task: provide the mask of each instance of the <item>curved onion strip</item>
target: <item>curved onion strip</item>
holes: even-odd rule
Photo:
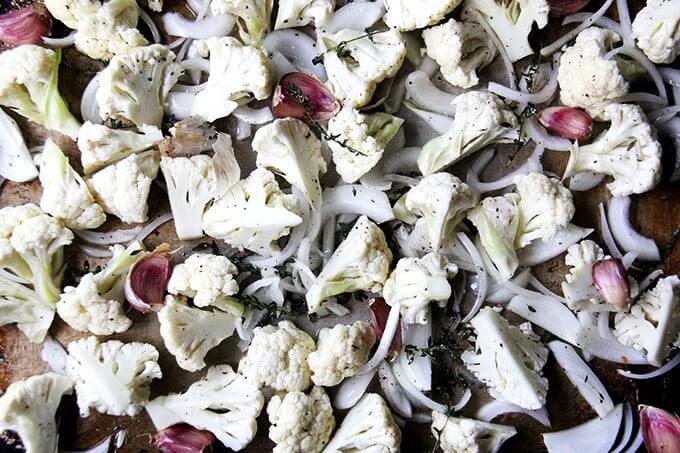
[[[40,355],[41,359],[48,364],[53,372],[64,375],[67,375],[66,364],[68,354],[63,346],[53,338],[48,335],[43,343]]]
[[[332,216],[342,214],[347,214],[366,215],[375,222],[380,224],[394,219],[390,202],[386,194],[383,192],[367,188],[360,185],[344,185],[325,189],[323,195],[323,201],[321,211],[321,225]]]
[[[541,293],[527,289],[517,284],[512,280],[507,280],[502,277],[497,269],[490,259],[486,251],[482,248],[480,253],[487,270],[492,280],[514,294],[523,296],[530,299],[547,297]]]
[[[365,393],[377,370],[375,369],[370,372],[365,374],[359,374],[346,379],[341,383],[337,390],[333,403],[334,407],[342,410],[351,408],[358,402]]]
[[[537,279],[534,275],[530,274],[529,277],[529,284],[541,293],[546,296],[554,298],[562,302],[566,303],[566,299],[558,295],[546,287],[544,285],[541,281]]]
[[[476,297],[473,306],[465,317],[462,318],[461,323],[466,323],[475,316],[481,307],[486,297],[488,285],[488,281],[486,269],[480,252],[475,245],[464,232],[459,232],[457,235],[458,239],[463,245],[470,256],[477,270],[477,274],[478,278],[477,283],[478,287]]]
[[[616,340],[616,339],[611,331],[609,324],[609,312],[600,312],[597,316],[597,322],[598,332],[601,337]]]
[[[519,251],[518,255],[521,265],[527,267],[532,267],[549,260],[557,256],[566,251],[569,246],[574,244],[592,233],[593,229],[584,228],[571,224],[558,232],[554,238],[547,242],[540,239],[533,242]]]
[[[550,55],[557,51],[579,34],[579,33],[592,25],[596,20],[605,15],[606,12],[612,4],[614,0],[606,0],[600,8],[596,12],[592,14],[579,25],[575,28],[558,39],[549,45],[540,50],[540,55],[545,56]]]
[[[96,100],[96,93],[99,87],[98,76],[99,78],[99,72],[88,83],[82,95],[80,107],[81,109],[81,114],[84,120],[97,124],[102,123],[98,104]]]
[[[663,275],[663,271],[659,269],[657,269],[646,276],[640,283],[638,289],[640,293],[644,291],[659,277]]]
[[[236,118],[236,128],[235,139],[238,141],[242,141],[247,139],[252,136],[252,128],[251,124],[239,118]]]
[[[608,29],[615,32],[620,36],[624,37],[623,29],[619,23],[603,15],[592,23],[600,27]],[[585,12],[579,12],[564,18],[562,25],[565,25],[573,23],[578,23],[586,21],[591,15],[591,13]]]
[[[79,250],[87,256],[93,258],[111,258],[113,255],[110,249],[97,246],[93,246],[82,244],[78,244]]]
[[[507,304],[515,295],[515,293],[498,283],[497,283],[492,279],[491,283],[486,299],[486,303],[499,304]],[[521,287],[525,287],[528,283],[531,274],[530,269],[525,269],[517,275],[511,280],[512,283]]]
[[[425,317],[427,324],[402,324],[402,343],[405,345],[411,345],[420,348],[427,348],[430,344],[432,333],[432,317],[430,307],[426,308],[427,313]],[[430,391],[432,384],[432,374],[431,357],[417,355],[406,363],[406,370],[411,380],[418,389],[422,391]]]
[[[500,84],[493,82],[489,82],[488,91],[496,94],[507,99],[526,104],[527,103],[540,104],[549,101],[555,93],[558,87],[558,85],[556,73],[558,65],[556,64],[551,73],[547,84],[540,90],[534,93],[525,93],[521,91],[514,90]]]
[[[369,28],[382,18],[385,10],[381,2],[354,2],[346,5],[335,12],[327,24],[322,28],[321,33],[327,34],[332,34],[344,29],[349,29],[363,31]]]
[[[530,139],[540,146],[543,146],[545,149],[557,151],[569,151],[573,146],[569,140],[564,138],[551,135],[547,131],[538,121],[535,117],[533,117],[524,122],[524,131]]]
[[[569,179],[569,189],[573,191],[586,191],[591,189],[595,187],[604,179],[605,175],[588,171],[572,175]]]
[[[168,45],[167,43],[167,47],[173,50],[183,45],[187,39],[188,38],[178,38],[173,41],[171,41]]]
[[[157,26],[149,14],[143,9],[139,7],[139,15],[143,22],[146,24],[150,31],[154,42],[157,44],[161,42],[161,37],[160,32]]]
[[[634,267],[633,264],[637,258],[638,256],[637,252],[633,251],[629,252],[628,252],[621,258],[622,264],[625,269],[630,269],[628,268]]]
[[[673,105],[673,106],[662,108],[648,113],[648,118],[657,128],[661,125],[669,121],[679,113],[680,113],[680,105]]]
[[[600,203],[598,207],[600,218],[600,224],[601,234],[610,254],[615,258],[622,259],[623,255],[616,244],[614,240],[610,229],[608,219],[604,207],[603,203]]]
[[[632,434],[634,422],[633,411],[629,404],[624,403],[624,415],[622,431],[621,435],[621,439],[617,447],[613,449],[610,453],[619,453],[624,450],[626,446],[630,441]]]
[[[230,33],[236,22],[235,17],[228,14],[223,14],[202,18],[197,17],[195,21],[190,20],[177,13],[167,13],[162,16],[163,23],[166,33],[172,36],[196,39],[206,39],[212,37],[221,37],[226,36]],[[181,59],[178,54],[178,60],[183,60]]]
[[[657,105],[666,105],[666,101],[662,98],[656,95],[650,93],[642,92],[633,92],[620,97],[613,100],[613,102],[620,103],[632,102],[635,103],[645,103]]]
[[[480,13],[475,13],[476,18],[496,47],[503,62],[506,70],[506,75],[508,79],[509,88],[516,89],[517,87],[516,77],[515,73],[514,66],[508,55],[505,47],[496,33],[484,16]]]
[[[419,107],[423,109],[445,115],[451,115],[455,114],[455,108],[452,103],[456,96],[450,93],[444,91],[436,87],[425,73],[421,71],[414,71],[407,77],[406,84],[406,88],[409,98]]]
[[[210,73],[210,68],[209,59],[198,57],[186,59],[180,62],[180,66],[184,69],[196,70],[200,70],[201,72]]]
[[[63,453],[108,453],[111,449],[114,438],[113,435],[106,438],[93,447],[86,450],[70,451],[64,449]]]
[[[138,226],[133,228],[117,230],[105,232],[99,232],[87,230],[74,230],[75,235],[79,237],[82,240],[93,245],[108,245],[119,244],[132,241],[141,230],[143,226]]]
[[[436,132],[443,135],[449,130],[453,122],[453,118],[449,116],[440,113],[432,112],[415,107],[411,102],[404,102],[403,105],[424,121]]]
[[[187,85],[178,83],[173,86],[172,92],[177,93],[190,93],[194,94],[204,90],[207,86],[209,82],[205,82],[197,85]]]
[[[624,42],[630,43],[634,42],[632,35],[632,27],[629,8],[628,5],[628,0],[616,0],[617,11],[619,19],[620,24],[623,32],[623,36]]]
[[[160,215],[143,227],[139,232],[133,239],[135,241],[143,241],[147,237],[154,231],[159,227],[165,223],[173,219],[172,211],[164,214]]]
[[[417,159],[422,149],[418,147],[407,147],[383,157],[382,162],[382,168],[385,174],[395,174],[407,172],[418,172]]]
[[[364,374],[372,371],[386,358],[395,335],[399,324],[401,304],[397,303],[391,307],[379,344],[374,354],[371,358],[358,372],[358,374]]]
[[[75,44],[75,38],[76,32],[73,30],[70,34],[65,37],[61,38],[52,38],[44,36],[43,35],[42,40],[49,48],[62,48],[69,47]]]
[[[382,168],[381,162],[374,167],[367,173],[360,178],[360,182],[362,186],[366,186],[370,189],[385,191],[391,189],[392,181],[388,180]]]
[[[432,420],[431,414],[429,413],[424,413],[420,412],[422,413],[414,413],[412,417],[409,421],[413,423],[424,424],[431,424]]]
[[[315,42],[309,35],[297,30],[279,30],[268,34],[265,38],[262,45],[270,55],[276,52],[280,53],[297,68],[306,73],[314,75],[323,82],[327,80],[326,72],[323,65],[315,65],[311,62],[319,52]]]
[[[478,175],[482,173],[486,168],[493,158],[495,154],[495,149],[487,149],[477,154],[479,155],[474,161],[470,167],[471,171]]]
[[[402,388],[398,383],[396,379],[389,363],[385,361],[380,363],[377,372],[379,377],[378,381],[382,389],[384,394],[390,405],[398,414],[408,419],[412,417],[413,413],[413,409],[410,402],[407,397]]]
[[[474,172],[472,166],[467,173],[467,184],[475,187],[478,192],[482,194],[507,188],[514,185],[514,180],[517,176],[532,172],[543,172],[543,167],[541,163],[541,157],[544,151],[543,147],[539,145],[535,149],[531,156],[521,165],[509,173],[494,181],[486,182],[480,182],[478,176],[480,172]]]
[[[607,53],[606,57],[610,58],[618,54],[626,55],[634,60],[644,67],[656,86],[659,96],[664,100],[665,104],[669,103],[666,88],[663,82],[661,75],[655,65],[650,61],[647,58],[643,53],[636,48],[627,46],[623,46],[614,49]]]
[[[659,368],[653,371],[646,373],[637,374],[626,370],[618,369],[617,372],[621,375],[627,378],[637,380],[643,380],[652,379],[664,375],[672,370],[680,364],[680,353],[676,353],[676,355],[669,361],[665,364]]]
[[[622,422],[623,414],[623,408],[622,404],[618,404],[604,419],[596,418],[573,428],[561,431],[543,434],[543,440],[548,450],[552,453],[569,453],[585,451],[592,453],[609,453],[615,442]]]
[[[623,453],[638,453],[640,450],[640,448],[643,444],[644,440],[642,432],[642,430],[639,426],[638,429],[637,433],[632,442],[630,446],[623,451]]]
[[[546,407],[544,405],[541,409],[533,410],[526,409],[506,401],[496,399],[498,400],[493,400],[481,406],[476,412],[475,417],[483,421],[490,422],[498,416],[507,413],[523,413],[533,418],[544,426],[551,427],[551,423],[549,419],[549,415]]]
[[[248,123],[252,125],[259,125],[267,123],[273,121],[274,117],[270,108],[269,107],[265,107],[258,109],[253,109],[249,107],[245,106],[239,106],[232,114],[237,118]]]
[[[283,55],[279,52],[273,52],[271,55],[270,60],[272,64],[274,75],[274,80],[279,81],[284,75],[295,72],[298,72],[297,68]]]

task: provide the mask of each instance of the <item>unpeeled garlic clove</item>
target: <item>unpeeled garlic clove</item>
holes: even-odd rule
[[[16,45],[29,44],[42,44],[42,36],[48,35],[52,24],[51,17],[45,7],[40,4],[35,4],[26,7],[11,11],[7,13],[0,15],[0,40],[8,44]]]
[[[327,120],[335,116],[340,107],[337,100],[328,88],[315,77],[301,73],[289,73],[282,77],[274,92],[272,103],[272,112],[278,118],[289,117],[315,122]]]
[[[214,443],[215,437],[211,432],[197,429],[187,424],[176,424],[157,433],[155,439],[156,446],[164,453],[202,453],[209,450],[210,446]]]
[[[680,420],[676,415],[661,409],[652,406],[640,405],[639,416],[644,443],[649,453],[659,453],[680,452]]]
[[[550,8],[550,15],[553,17],[564,17],[575,13],[579,11],[589,3],[589,0],[548,0]]]
[[[628,306],[630,295],[630,289],[625,269],[620,259],[607,259],[595,262],[592,268],[592,277],[594,285],[603,299],[608,303],[620,310],[625,310]]]
[[[143,313],[148,313],[160,309],[163,303],[163,298],[172,270],[169,253],[164,251],[159,251],[148,254],[136,262],[130,270],[127,276],[125,284],[125,298],[129,302],[133,309]]]
[[[549,131],[554,134],[571,140],[575,140],[580,143],[585,142],[589,139],[592,133],[593,121],[590,115],[586,112],[577,108],[562,106],[554,106],[541,110],[537,115],[539,122]]]

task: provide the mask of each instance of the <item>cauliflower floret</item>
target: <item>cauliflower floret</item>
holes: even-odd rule
[[[92,0],[44,0],[44,4],[52,16],[63,23],[68,27],[72,29],[76,29],[79,21],[83,18],[90,15],[95,14],[101,5],[100,2]]]
[[[319,331],[317,342],[317,350],[309,355],[308,361],[312,374],[312,380],[315,385],[330,387],[340,384],[344,379],[355,375],[367,362],[372,348],[376,340],[375,333],[372,326],[365,322],[358,321],[351,325],[338,324],[332,328],[324,328]]]
[[[584,108],[591,113],[596,113],[612,100],[627,94],[629,86],[616,60],[606,58],[607,52],[621,39],[614,31],[594,27],[590,27],[579,34],[576,38],[574,45],[565,49],[561,57],[557,77],[560,89],[560,99],[565,105]]]
[[[70,378],[54,373],[47,373],[30,377],[24,380],[11,383],[0,399],[0,432],[12,431],[17,434],[23,445],[22,451],[29,453],[58,453],[58,431],[55,416],[63,395],[72,393],[73,382]],[[9,447],[7,451],[13,450]]]
[[[518,121],[515,115],[497,95],[482,91],[470,91],[456,97],[452,104],[455,108],[456,114],[450,129],[443,135],[435,138],[426,143],[418,157],[418,166],[422,174],[427,176],[450,166],[467,156],[493,143],[510,143],[519,138]]]
[[[162,372],[157,362],[159,355],[155,347],[147,343],[134,342],[126,344],[116,340],[99,343],[96,337],[92,336],[69,343],[66,364],[67,373],[74,380],[78,406],[82,417],[89,416],[90,408],[94,408],[100,413],[119,416],[126,415],[133,416],[139,413],[148,400],[150,392],[149,387],[151,380],[162,378]]]
[[[42,343],[45,338],[54,318],[55,307],[53,301],[43,300],[34,290],[5,278],[0,278],[0,326],[16,323],[18,329],[33,343]]]
[[[321,34],[318,39],[329,81],[332,86],[335,96],[345,105],[357,108],[367,105],[371,99],[378,83],[395,75],[403,63],[406,53],[406,48],[401,34],[395,30],[377,33],[369,36],[363,31],[345,29],[333,34]]]
[[[528,323],[519,327],[512,326],[493,309],[488,307],[482,309],[470,322],[477,334],[475,351],[464,351],[461,357],[465,365],[474,375],[506,400],[526,409],[539,409],[545,404],[549,381],[540,374],[547,361],[548,351],[531,331]]]
[[[562,284],[562,291],[570,309],[577,310],[592,308],[600,304],[601,300],[598,292],[593,283],[592,272],[592,267],[595,262],[610,258],[604,252],[602,248],[594,242],[590,240],[584,240],[570,246],[565,257],[565,264],[571,267],[570,272],[565,275],[565,280]]]
[[[240,105],[248,103],[253,97],[258,100],[266,99],[271,93],[273,81],[271,65],[268,58],[261,49],[241,44],[237,39],[230,37],[212,38],[198,42],[197,49],[199,54],[204,57],[210,57],[210,73],[206,88],[197,94],[193,103],[191,113],[211,122],[229,115]]]
[[[0,134],[2,134],[5,148],[8,151],[0,154],[0,176],[8,180],[15,182],[27,182],[32,180],[38,176],[38,172],[34,163],[22,134],[21,130],[15,120],[7,114],[4,110],[0,108]]]
[[[105,212],[115,215],[123,221],[129,223],[142,223],[147,220],[148,208],[147,201],[152,181],[157,176],[159,165],[159,155],[157,151],[149,151],[138,154],[133,154],[117,163],[97,172],[87,180],[88,185],[98,203],[103,207]]]
[[[661,161],[662,149],[660,144],[656,139],[656,132],[648,123],[640,106],[629,104],[609,104],[602,114],[602,119],[611,122],[610,127],[590,144],[579,146],[576,142],[572,147],[570,157],[564,177],[570,176],[587,171],[608,175],[615,179],[606,186],[613,196],[619,197],[643,193],[653,189],[661,179],[662,167]]]
[[[216,307],[223,311],[230,311],[231,307],[230,297],[238,293],[240,287],[235,279],[239,269],[226,257],[221,255],[203,254],[199,253],[191,255],[184,263],[175,266],[168,284],[167,291],[172,294],[186,296],[193,299],[193,304],[198,307]]]
[[[347,414],[324,451],[326,453],[367,452],[396,453],[400,452],[401,432],[384,400],[378,394],[367,393]]]
[[[430,302],[435,302],[441,307],[445,307],[451,295],[451,287],[448,280],[454,277],[458,270],[457,266],[449,261],[445,256],[434,253],[429,253],[421,258],[401,258],[385,283],[383,291],[383,296],[388,305],[393,306],[398,303],[401,307],[402,320],[407,323],[427,324],[427,308]]]
[[[274,175],[269,170],[259,168],[253,171],[247,178],[234,184],[225,195],[215,201],[206,211],[203,217],[203,230],[210,236],[222,240],[235,247],[244,248],[263,255],[270,255],[279,250],[278,239],[289,234],[291,228],[303,222],[294,196],[284,194],[280,189]]]
[[[390,263],[393,256],[387,244],[383,231],[366,217],[362,216],[356,222],[345,239],[337,248],[306,294],[306,302],[310,313],[316,313],[324,307],[324,301],[338,294],[362,290],[379,292],[388,276]]]
[[[671,64],[680,53],[680,0],[648,0],[646,6],[636,16],[632,24],[632,32],[638,46],[653,63],[660,64]]]
[[[299,329],[291,321],[280,321],[278,327],[271,325],[255,328],[252,341],[246,355],[241,360],[239,364],[239,373],[245,376],[248,381],[261,387],[267,386],[279,391],[304,391],[311,385],[311,374],[308,363],[308,357],[315,348],[315,343],[312,337],[305,332]]]
[[[323,388],[315,386],[308,395],[299,391],[287,393],[283,398],[278,395],[273,396],[267,407],[267,412],[270,424],[269,437],[276,445],[273,450],[274,453],[320,453],[328,442],[335,425],[335,421],[330,401]]]
[[[452,417],[433,410],[431,430],[433,435],[438,441],[440,447],[444,453],[494,453],[498,451],[503,443],[518,432],[514,427],[484,422],[472,419]]]
[[[282,176],[287,182],[301,191],[308,200],[313,209],[317,209],[320,205],[322,197],[322,190],[319,177],[325,173],[328,168],[321,152],[321,143],[304,122],[293,118],[283,118],[262,127],[256,132],[252,142],[252,148],[257,154],[256,164]]]
[[[69,110],[68,106],[60,94],[58,87],[58,72],[61,59],[61,50],[54,51],[35,45],[26,44],[4,51],[0,54],[0,65],[3,69],[0,73],[0,105],[7,107],[19,114],[49,129],[57,131],[73,139],[77,137],[80,125]]]
[[[670,344],[680,345],[680,278],[676,275],[663,278],[658,281],[655,287],[643,293],[636,303],[632,305],[629,313],[618,313],[615,317],[615,325],[614,334],[622,344],[646,351],[648,360],[652,365],[661,366],[668,353]]]
[[[313,23],[318,28],[324,25],[328,22],[334,11],[335,7],[335,0],[279,0],[278,5],[278,11],[275,26],[275,30],[297,27],[301,27]]]
[[[239,36],[244,43],[258,46],[270,29],[271,16],[274,0],[212,0],[211,5],[211,10],[214,15],[223,14],[230,14],[236,16],[239,29]]]
[[[210,311],[188,306],[185,298],[168,295],[162,308],[158,313],[158,317],[160,324],[160,333],[166,347],[175,358],[180,367],[189,371],[197,371],[206,366],[204,359],[208,352],[234,333],[235,321],[232,315],[218,310]]]
[[[336,170],[343,180],[349,183],[354,183],[367,173],[380,161],[387,145],[398,132],[404,121],[400,118],[384,113],[363,114],[351,107],[345,107],[334,117],[329,120],[327,133],[334,138],[327,142],[332,151],[332,157],[336,166]]]
[[[410,31],[434,25],[444,19],[462,0],[383,0],[387,11],[384,17],[384,21],[389,27],[397,29],[401,31]]]
[[[138,126],[148,125],[160,127],[163,118],[165,98],[182,73],[182,69],[175,61],[175,54],[164,45],[155,44],[145,47],[138,47],[112,58],[108,66],[99,73],[98,86],[96,93],[96,99],[102,120],[128,120]]]
[[[467,20],[461,22],[451,19],[445,23],[423,30],[422,36],[425,43],[427,55],[439,64],[443,78],[452,85],[463,88],[471,88],[480,82],[476,71],[489,65],[497,55],[497,49],[481,25],[473,20]]]
[[[90,229],[99,227],[107,220],[103,210],[95,201],[84,180],[70,165],[68,159],[54,142],[48,139],[45,143],[41,158],[39,178],[42,186],[42,195],[40,201],[41,209],[53,216],[62,220],[70,229]]]

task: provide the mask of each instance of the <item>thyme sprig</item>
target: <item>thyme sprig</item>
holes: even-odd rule
[[[351,57],[351,53],[349,49],[347,49],[347,44],[356,41],[366,38],[372,41],[372,37],[378,34],[385,32],[389,30],[369,31],[366,29],[364,34],[348,40],[341,41],[335,46],[317,55],[312,59],[312,64],[317,65],[323,63],[325,55],[331,52],[335,52],[339,58]]]

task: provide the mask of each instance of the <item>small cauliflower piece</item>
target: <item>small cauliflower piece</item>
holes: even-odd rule
[[[272,0],[212,0],[211,5],[211,10],[214,15],[223,14],[230,14],[236,17],[239,30],[239,36],[243,42],[250,45],[259,46],[264,37],[270,30],[271,17],[274,1]]]
[[[273,450],[274,453],[320,453],[328,442],[335,425],[332,407],[328,396],[322,387],[314,386],[308,395],[299,391],[287,393],[284,397],[277,395],[272,397],[267,407],[267,412],[270,424],[269,437],[276,445]]]
[[[421,258],[401,258],[385,283],[383,291],[383,297],[388,305],[401,304],[401,313],[403,322],[411,323],[427,324],[427,308],[431,302],[436,302],[439,307],[445,307],[451,295],[451,287],[449,282],[458,272],[457,266],[449,261],[445,256],[434,253],[429,253]]]
[[[100,1],[90,0],[45,0],[44,4],[52,16],[63,23],[68,27],[72,29],[76,29],[79,21],[83,18],[89,15],[95,14],[101,5]]]
[[[570,151],[570,157],[564,176],[570,176],[587,171],[611,176],[614,180],[606,185],[613,196],[619,197],[643,193],[653,189],[660,182],[662,170],[661,156],[662,148],[656,137],[656,132],[648,123],[641,106],[630,104],[609,104],[602,113],[602,119],[611,123],[609,128],[589,144],[581,146],[575,143]]]
[[[418,157],[418,166],[422,174],[426,176],[447,168],[467,156],[493,143],[511,143],[519,137],[518,120],[515,115],[497,95],[483,91],[470,91],[456,97],[452,103],[455,107],[456,114],[450,129],[443,135],[428,141],[423,147]]]
[[[327,169],[326,162],[321,152],[321,143],[306,124],[298,119],[293,118],[276,119],[275,121],[258,129],[252,141],[252,148],[257,154],[256,164],[282,176],[285,180],[304,194],[313,209],[319,209],[322,198],[322,190],[319,177],[325,173]]]
[[[198,253],[192,255],[183,263],[174,266],[171,277],[168,283],[167,291],[171,294],[189,296],[196,307],[214,307],[229,313],[232,309],[231,297],[239,292],[239,286],[235,278],[238,273],[238,269],[226,256]]]
[[[613,31],[595,27],[591,27],[581,32],[577,37],[573,46],[567,47],[561,55],[557,77],[560,89],[560,99],[564,105],[584,108],[592,114],[596,113],[614,99],[627,94],[629,86],[616,60],[606,58],[606,54],[614,45],[620,41],[620,37]]]
[[[25,334],[29,341],[35,343],[42,343],[45,338],[54,318],[55,309],[54,302],[44,300],[32,289],[3,277],[0,281],[0,326],[11,324],[16,324],[18,329]]]
[[[150,392],[149,387],[151,380],[162,378],[162,372],[157,362],[159,355],[155,347],[149,344],[137,342],[125,343],[115,340],[99,343],[96,337],[92,336],[69,343],[66,364],[67,373],[74,380],[78,406],[82,417],[90,416],[90,408],[94,408],[100,413],[118,416],[126,415],[133,416],[139,413],[148,400]]]
[[[395,422],[390,411],[382,397],[374,393],[367,393],[361,399],[346,415],[343,421],[326,447],[324,453],[370,452],[395,453],[400,452],[401,431]]]
[[[645,7],[637,14],[632,24],[632,32],[638,46],[653,63],[660,64],[671,64],[680,53],[680,0],[648,0]]]
[[[444,453],[496,453],[504,442],[516,434],[517,430],[512,426],[494,424],[472,419],[452,417],[440,412],[433,411],[431,429],[433,437],[438,441],[440,447]]]
[[[327,133],[334,139],[326,141],[332,152],[332,156],[337,171],[345,182],[354,183],[367,173],[380,161],[387,145],[394,137],[404,123],[403,119],[384,113],[378,113],[364,114],[351,107],[345,107],[339,111],[337,115],[329,120]]]
[[[0,133],[3,137],[3,147],[7,151],[0,154],[0,176],[8,180],[15,182],[27,182],[33,180],[39,175],[23,136],[21,130],[15,120],[0,108]]]
[[[279,0],[278,5],[278,11],[275,24],[276,30],[288,28],[300,27],[311,24],[318,28],[324,25],[330,20],[335,8],[335,0]]]
[[[481,25],[470,18],[463,17],[464,22],[457,22],[454,18],[442,24],[423,30],[422,35],[426,48],[427,55],[436,61],[445,80],[454,86],[467,89],[477,85],[479,81],[477,71],[489,65],[495,58],[497,54],[497,49]]]
[[[262,255],[271,255],[279,250],[278,239],[289,234],[291,228],[302,223],[295,197],[282,192],[273,174],[268,170],[260,168],[255,170],[245,179],[234,184],[225,195],[215,201],[206,211],[203,217],[203,230],[210,236],[222,240],[235,247],[247,249]]]
[[[384,21],[390,28],[394,28],[401,31],[410,31],[427,27],[442,21],[462,0],[382,0],[387,11],[384,17]]]
[[[58,430],[55,416],[63,395],[68,395],[72,393],[73,382],[70,378],[54,373],[47,373],[30,377],[24,380],[11,383],[0,399],[0,432],[12,431],[17,434],[23,445],[22,451],[29,453],[58,453]]]
[[[668,354],[671,343],[676,346],[680,345],[680,278],[675,275],[660,279],[654,287],[642,294],[636,303],[632,305],[629,313],[617,313],[615,317],[615,325],[614,334],[620,343],[646,352],[650,364],[660,367]]]
[[[280,321],[277,326],[268,325],[254,329],[253,338],[247,353],[240,361],[238,371],[251,383],[261,387],[266,386],[278,391],[305,391],[311,384],[311,374],[308,363],[308,357],[315,349],[315,343],[312,337],[305,332],[299,329],[291,321]]]
[[[604,252],[602,248],[594,242],[590,240],[584,240],[568,247],[565,259],[565,264],[571,268],[569,273],[565,275],[565,280],[561,285],[563,294],[570,309],[574,310],[591,309],[596,308],[602,301],[598,292],[593,282],[592,273],[592,268],[595,262],[610,258]],[[611,307],[609,304],[605,307]]]
[[[331,328],[324,328],[319,331],[317,342],[317,350],[311,353],[308,359],[309,367],[312,373],[312,381],[319,386],[331,387],[339,384],[346,378],[354,376],[367,363],[372,348],[376,341],[376,337],[373,327],[366,322],[358,321],[351,325],[338,324]]]
[[[146,222],[148,213],[147,201],[152,181],[157,176],[159,165],[159,155],[157,151],[148,151],[137,154],[133,154],[117,163],[98,171],[87,180],[88,185],[98,203],[103,207],[105,212],[115,215],[125,223],[141,223]]]
[[[271,94],[273,81],[270,61],[262,50],[256,47],[244,45],[236,39],[231,37],[211,38],[202,41],[198,41],[197,48],[199,55],[210,58],[210,71],[206,88],[197,94],[193,103],[191,113],[211,122],[229,115],[240,105],[246,104],[254,98],[258,100],[266,99]]]
[[[519,327],[511,325],[493,309],[487,307],[482,309],[470,322],[477,334],[475,351],[464,351],[461,357],[467,369],[504,399],[514,404],[527,409],[539,409],[545,404],[549,381],[540,374],[547,361],[548,350],[531,331],[530,325],[526,323]]]
[[[320,34],[318,39],[319,47],[323,54],[326,71],[335,96],[341,101],[343,105],[359,108],[368,104],[374,93],[378,83],[395,75],[403,63],[406,53],[406,48],[403,38],[399,32],[395,30],[377,33],[368,37],[364,31],[344,29],[332,34]],[[338,52],[338,46],[342,47],[342,52]]]
[[[99,75],[96,99],[102,120],[127,120],[138,126],[160,126],[163,118],[165,100],[168,93],[183,72],[180,65],[175,62],[175,54],[164,45],[155,44],[145,47],[137,47],[126,53],[114,56],[108,65]]]
[[[362,290],[379,292],[387,278],[389,273],[389,268],[393,255],[387,244],[383,231],[366,217],[362,216],[356,222],[345,239],[337,248],[306,294],[307,307],[310,313],[315,313],[322,309],[326,300],[339,294]]]

